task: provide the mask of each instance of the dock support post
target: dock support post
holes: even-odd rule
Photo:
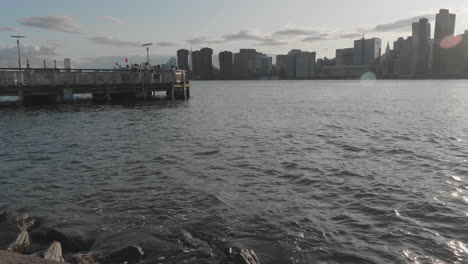
[[[106,102],[109,103],[111,99],[111,97],[109,85],[107,82],[105,85],[105,94]]]
[[[170,93],[172,102],[173,101],[175,100],[175,95],[174,86],[174,82],[172,82],[170,88]]]
[[[56,103],[63,103],[64,101],[64,96],[63,89],[65,88],[60,88],[60,86],[56,86]],[[67,82],[64,87],[67,88],[69,87],[68,82]]]
[[[23,105],[24,103],[24,87],[22,83],[18,83],[18,87],[17,85],[18,91],[18,101],[20,105]]]

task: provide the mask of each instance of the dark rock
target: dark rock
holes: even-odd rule
[[[26,213],[19,212],[13,211],[6,211],[1,214],[0,215],[0,224],[13,224],[17,225],[24,230],[30,230],[37,226],[40,223],[40,219],[36,217],[31,217]]]
[[[0,250],[5,250],[20,253],[24,252],[28,248],[30,244],[30,240],[29,235],[27,231],[23,230],[15,224],[0,224]]]
[[[225,250],[225,252],[226,256],[221,263],[224,264],[258,264],[260,263],[254,251],[253,250],[245,249],[240,249],[235,247],[231,247]]]
[[[181,234],[180,241],[183,247],[191,249],[195,249],[196,253],[201,257],[213,257],[213,252],[210,246],[207,242],[200,239],[194,237],[192,234],[185,230],[181,230]]]
[[[143,249],[139,246],[137,245],[133,245],[121,249],[114,252],[109,255],[110,256],[105,257],[105,263],[123,263],[125,262],[130,264],[133,263],[137,263],[141,261],[144,255]]]
[[[102,264],[102,260],[96,256],[78,253],[77,254],[73,254],[70,258],[70,262],[74,264]]]
[[[63,248],[68,251],[75,252],[88,251],[92,246],[94,242],[94,238],[91,237],[85,233],[80,231],[72,230],[68,230],[56,228],[43,228],[32,231],[31,235],[34,240],[45,241],[50,243],[54,241],[60,242]]]
[[[50,247],[45,250],[42,255],[43,258],[49,260],[59,261],[63,262],[64,260],[62,254],[62,248],[60,243],[55,241],[50,245]]]
[[[48,260],[46,260],[41,258],[23,255],[5,251],[0,250],[0,263],[3,264],[63,264],[63,262],[59,262]]]

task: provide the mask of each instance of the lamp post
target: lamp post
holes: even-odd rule
[[[11,36],[12,38],[16,38],[17,40],[18,57],[19,70],[21,73],[21,62],[20,47],[20,38],[25,38],[25,36]]]
[[[146,47],[147,53],[147,62],[149,65],[150,60],[149,59],[149,46],[153,45],[153,43],[148,43],[144,44],[141,46]]]

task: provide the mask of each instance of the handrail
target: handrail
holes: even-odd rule
[[[153,69],[149,70],[141,69],[136,70],[132,69],[78,69],[72,68],[74,69],[53,68],[21,68],[21,71],[25,72],[30,71],[40,71],[42,72],[47,71],[74,72],[125,72],[167,72],[182,71],[186,71],[184,70],[163,70],[165,69],[157,70]],[[4,68],[0,67],[0,71],[20,71],[20,69],[18,68]]]

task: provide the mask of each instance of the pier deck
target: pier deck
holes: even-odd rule
[[[68,101],[72,101],[75,94],[92,94],[94,98],[109,101],[114,98],[123,99],[145,99],[155,94],[155,92],[166,92],[166,96],[170,99],[186,99],[190,97],[189,84],[187,80],[185,71],[138,71],[116,70],[74,69],[73,70],[53,69],[27,69],[20,71],[17,69],[6,69],[4,68],[0,70],[0,96],[18,96],[19,103],[26,103],[44,100],[59,103]]]

